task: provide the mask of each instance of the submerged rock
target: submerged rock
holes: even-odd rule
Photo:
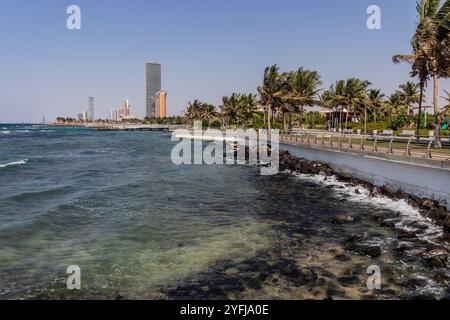
[[[423,253],[422,256],[427,266],[437,268],[444,268],[447,266],[448,256],[448,252],[444,249],[433,249],[433,250]]]
[[[367,255],[373,258],[378,257],[381,255],[381,246],[379,245],[375,245],[377,246],[372,246],[364,248],[363,247],[363,252]]]
[[[417,233],[408,231],[402,230],[398,233],[397,238],[400,239],[412,239],[417,238]]]
[[[369,256],[369,257],[374,258],[379,257],[382,253],[380,245],[366,244],[361,242],[362,238],[361,236],[353,236],[351,237],[345,241],[344,246],[347,251],[355,252],[356,253]]]
[[[389,221],[387,220],[382,222],[381,221],[380,226],[386,229],[394,229],[395,227],[395,223],[393,221]]]

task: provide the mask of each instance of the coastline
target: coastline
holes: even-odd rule
[[[440,205],[438,201],[426,198],[420,198],[400,190],[394,190],[386,186],[378,187],[371,183],[355,177],[347,173],[336,173],[326,162],[312,161],[293,156],[287,151],[280,151],[280,170],[295,173],[319,175],[323,175],[328,177],[335,176],[338,181],[365,188],[374,196],[379,194],[395,200],[404,200],[413,207],[419,209],[423,216],[432,220],[437,225],[443,227],[443,233],[442,238],[448,242],[450,239],[450,213],[445,206]]]

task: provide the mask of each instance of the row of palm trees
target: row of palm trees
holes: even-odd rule
[[[352,78],[345,80],[339,80],[328,89],[321,93],[321,75],[316,71],[308,70],[302,67],[295,71],[280,73],[279,68],[275,65],[265,69],[263,85],[258,88],[260,99],[254,94],[242,94],[236,93],[222,98],[222,104],[218,110],[213,106],[196,100],[187,107],[186,118],[190,124],[196,119],[205,120],[210,126],[213,121],[220,121],[222,126],[227,127],[232,125],[241,127],[255,126],[262,118],[264,126],[271,128],[275,119],[282,123],[285,131],[291,131],[295,118],[298,122],[298,127],[302,127],[303,115],[306,107],[321,106],[330,111],[331,115],[339,114],[328,125],[342,129],[348,125],[348,114],[352,115],[352,121],[356,114],[360,122],[360,114],[364,115],[365,132],[369,111],[374,122],[389,117],[406,116],[411,115],[413,106],[419,102],[419,85],[411,82],[399,86],[398,90],[388,98],[379,90],[370,88],[371,84],[369,81]]]
[[[407,62],[412,66],[411,77],[418,77],[418,84],[410,81],[399,86],[398,90],[388,97],[379,90],[371,87],[370,81],[354,78],[336,81],[329,89],[323,91],[320,73],[302,67],[295,71],[281,72],[277,65],[268,66],[264,72],[263,83],[257,88],[258,96],[251,94],[241,94],[235,93],[222,99],[222,105],[218,110],[212,105],[195,101],[189,104],[186,114],[187,120],[202,119],[210,124],[217,119],[225,128],[231,125],[242,126],[253,125],[262,117],[264,125],[271,131],[274,119],[283,124],[284,131],[290,131],[296,119],[298,127],[302,127],[303,115],[306,108],[319,106],[330,112],[329,127],[347,128],[349,120],[361,122],[364,117],[364,131],[367,132],[367,123],[369,115],[374,122],[388,118],[393,119],[402,117],[407,119],[412,118],[414,107],[418,104],[419,112],[417,130],[419,130],[424,92],[429,80],[434,80],[433,102],[436,126],[436,146],[440,146],[440,130],[439,79],[448,77],[450,73],[450,0],[420,0],[417,5],[419,20],[412,41],[413,53],[393,56],[394,63]],[[449,102],[450,94],[445,90]],[[444,110],[449,111],[450,105]]]

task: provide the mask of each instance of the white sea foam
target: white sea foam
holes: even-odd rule
[[[1,134],[10,134],[10,131],[6,130],[4,131],[0,131]]]
[[[372,195],[369,190],[363,187],[350,185],[340,181],[335,176],[326,177],[322,175],[316,175],[296,174],[299,178],[308,180],[328,186],[334,186],[333,189],[337,196],[351,195],[345,200],[352,202],[362,203],[380,208],[384,208],[400,214],[394,219],[398,220],[396,227],[403,230],[410,231],[414,231],[417,229],[411,224],[419,224],[424,225],[427,227],[419,237],[430,242],[434,242],[442,233],[443,229],[432,222],[432,221],[421,214],[418,209],[411,206],[408,202],[403,199],[392,199],[383,195]]]
[[[27,163],[28,161],[28,159],[23,159],[25,160],[21,160],[17,161],[4,164],[0,164],[0,168],[8,167],[10,166],[23,165]]]
[[[443,229],[432,222],[432,220],[425,217],[420,213],[418,209],[410,205],[403,199],[392,199],[383,195],[373,195],[366,188],[359,186],[354,186],[340,181],[334,176],[295,174],[299,178],[321,184],[325,186],[333,186],[333,190],[338,198],[340,196],[351,202],[356,202],[389,210],[395,212],[399,216],[393,216],[392,220],[396,222],[396,228],[408,231],[417,231],[417,224],[426,226],[425,231],[424,229],[417,237],[427,242],[436,244],[436,240],[442,235]],[[416,277],[425,279],[428,284],[424,287],[417,293],[430,293],[439,298],[443,296],[444,290],[433,279],[420,275],[416,275]],[[383,240],[379,239],[373,241],[375,243],[383,245],[389,245],[395,240],[391,238],[387,238]],[[344,195],[350,195],[345,198]]]

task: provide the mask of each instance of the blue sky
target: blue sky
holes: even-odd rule
[[[255,92],[266,66],[277,63],[283,70],[292,70],[302,66],[320,71],[326,88],[336,80],[354,76],[369,80],[389,95],[401,84],[409,80],[409,66],[396,66],[390,61],[393,54],[410,52],[410,40],[416,20],[415,0],[276,0],[169,0],[165,1],[127,0],[0,0],[0,122],[37,122],[44,116],[53,120],[57,115],[74,117],[87,107],[87,96],[95,96],[97,116],[108,117],[110,109],[118,107],[123,99],[130,99],[134,115],[143,116],[145,108],[145,62],[156,62],[162,63],[163,76],[162,85],[168,92],[168,113],[173,114],[181,113],[190,99],[206,99],[209,103],[219,104],[222,96],[237,92]],[[368,30],[366,26],[366,8],[372,4],[380,5],[382,12],[382,30]],[[72,4],[80,5],[82,16],[82,30],[68,30],[66,26],[66,8]],[[441,88],[450,90],[450,81],[441,81]],[[431,90],[427,100],[431,103]]]

